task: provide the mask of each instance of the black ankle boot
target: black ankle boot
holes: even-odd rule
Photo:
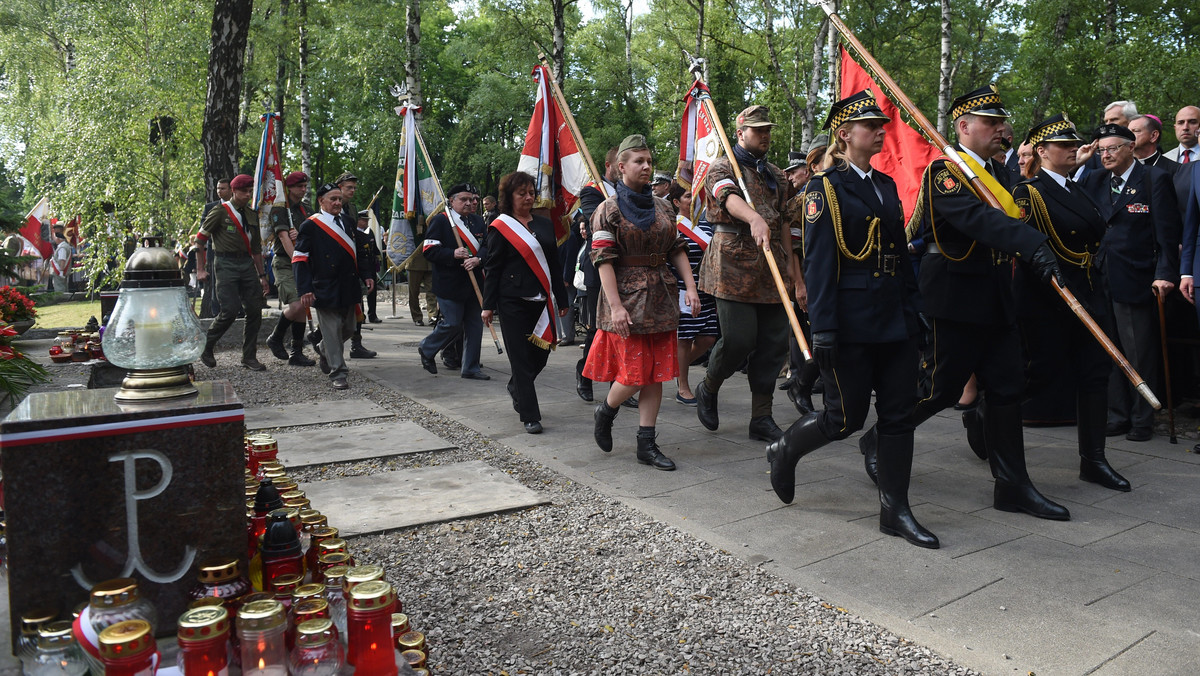
[[[877,459],[878,437],[877,425],[874,425],[861,436],[859,441],[860,453],[863,455],[865,472],[875,485],[879,484],[878,478]]]
[[[663,454],[657,445],[654,428],[644,428],[638,430],[637,439],[637,461],[641,464],[649,465],[659,470],[672,471],[676,469],[675,463]]]
[[[1008,512],[1023,512],[1039,518],[1065,521],[1070,519],[1069,511],[1064,507],[1045,498],[1032,484],[1026,468],[1020,404],[996,405],[989,402],[984,420],[984,430],[988,445],[988,459],[995,482],[994,491],[994,509]]]
[[[913,452],[913,432],[902,435],[877,435],[878,481],[880,501],[880,531],[885,534],[902,537],[911,544],[924,548],[937,549],[940,545],[938,538],[920,525],[912,514],[908,498]]]
[[[783,430],[777,425],[772,416],[768,415],[751,418],[748,429],[749,433],[749,438],[753,440],[765,441],[769,443],[778,440],[783,434]]]
[[[368,359],[373,358],[377,355],[377,351],[369,350],[363,346],[361,337],[357,338],[352,338],[352,346],[349,352],[349,357],[356,359]]]
[[[1131,491],[1131,484],[1110,466],[1106,458],[1105,451],[1105,439],[1107,408],[1107,397],[1105,392],[1079,392],[1077,399],[1077,428],[1079,454],[1081,458],[1079,476],[1081,480],[1097,484],[1110,489],[1125,492]]]
[[[591,380],[583,376],[583,370],[587,359],[579,359],[576,366],[577,392],[578,395],[583,401],[590,402],[594,400],[593,389]]]
[[[800,459],[805,455],[831,442],[821,431],[817,423],[818,417],[815,413],[794,423],[779,439],[767,446],[766,452],[771,468],[771,484],[779,499],[786,504],[790,504],[794,498],[795,478],[795,469]]]
[[[284,346],[283,340],[286,333],[292,325],[291,321],[281,316],[279,320],[266,342],[273,356],[281,360],[286,360],[290,358]]]
[[[612,427],[619,408],[609,407],[606,401],[602,400],[596,406],[594,410],[594,438],[599,448],[605,452],[611,452],[613,446],[612,435]]]
[[[693,392],[697,402],[697,411],[698,419],[705,428],[711,431],[716,431],[719,426],[719,421],[717,407],[717,393],[709,391],[705,381],[697,385]]]

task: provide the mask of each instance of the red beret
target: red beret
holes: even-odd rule
[[[303,183],[308,182],[309,178],[303,171],[295,171],[288,174],[284,181],[286,186],[291,187],[299,185]]]
[[[253,178],[246,174],[239,174],[230,181],[230,185],[231,189],[248,189],[253,188]]]

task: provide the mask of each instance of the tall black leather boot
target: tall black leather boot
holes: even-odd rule
[[[819,368],[815,362],[807,362],[802,365],[788,389],[787,394],[797,411],[803,416],[816,411],[812,398],[813,392],[813,386],[819,375]]]
[[[583,376],[583,370],[586,363],[586,357],[578,360],[576,365],[577,395],[584,401],[589,402],[594,401],[592,381]]]
[[[779,499],[786,504],[790,504],[794,499],[795,481],[795,468],[802,457],[827,444],[831,441],[820,429],[818,425],[819,414],[811,414],[793,423],[784,433],[782,437],[768,445],[766,451],[767,459],[771,467],[771,485]]]
[[[938,538],[919,524],[911,512],[908,497],[913,455],[913,432],[901,435],[878,435],[878,481],[880,501],[880,531],[885,534],[902,537],[911,544],[924,548],[937,549],[940,545]]]
[[[605,452],[611,452],[613,444],[612,437],[612,429],[615,418],[621,407],[610,407],[605,400],[601,400],[594,409],[594,438],[599,448]]]
[[[641,464],[649,465],[657,469],[665,471],[672,471],[676,469],[675,463],[661,452],[657,445],[655,427],[640,427],[637,436],[637,461]]]
[[[1107,394],[1103,391],[1097,392],[1079,392],[1077,396],[1077,416],[1078,448],[1081,459],[1079,476],[1081,480],[1097,484],[1110,489],[1125,492],[1131,491],[1131,484],[1110,466],[1105,454],[1107,415]]]
[[[872,425],[860,438],[859,442],[860,452],[863,456],[864,460],[864,469],[869,478],[878,486],[877,452],[878,450],[878,436],[877,425]]]
[[[997,405],[989,402],[984,422],[984,430],[988,445],[988,459],[995,482],[994,491],[994,506],[997,510],[1011,512],[1023,512],[1039,518],[1065,521],[1070,519],[1069,511],[1064,507],[1045,498],[1033,485],[1027,473],[1021,422],[1020,404]]]
[[[987,460],[988,456],[984,420],[988,411],[984,394],[980,392],[977,396],[975,405],[962,412],[962,422],[966,432],[967,441],[970,448],[977,457],[982,460]]]

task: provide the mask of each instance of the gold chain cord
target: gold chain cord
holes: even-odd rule
[[[840,212],[840,208],[835,191],[830,189],[827,177],[822,177],[823,191],[829,204],[830,213],[833,221],[836,241],[840,252],[845,258],[858,262],[862,262],[868,258],[873,248],[878,249],[880,236],[878,217],[873,218],[869,224],[866,241],[862,249],[856,254],[850,252],[846,244]]]
[[[1052,224],[1047,208],[1041,195],[1032,185],[1027,185],[1037,223],[1037,227],[1050,238],[1052,246],[1058,255],[1067,262],[1082,268],[1091,268],[1093,255],[1085,249],[1082,253],[1069,249],[1061,239]]]
[[[928,211],[931,229],[935,243],[942,256],[953,262],[962,262],[971,256],[978,242],[973,240],[970,246],[964,255],[958,258],[952,257],[941,244],[937,234],[934,218],[934,210],[932,206],[932,195],[926,190],[926,186],[932,183],[932,172],[928,168],[925,173],[925,180],[922,185],[922,189],[928,197],[930,204]],[[974,189],[966,179],[965,175],[949,159],[943,165],[953,174],[969,189],[978,196]]]

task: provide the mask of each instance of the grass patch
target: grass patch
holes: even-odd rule
[[[101,303],[97,301],[78,301],[45,306],[38,306],[35,327],[40,328],[73,329],[83,327],[93,315],[100,321]]]

